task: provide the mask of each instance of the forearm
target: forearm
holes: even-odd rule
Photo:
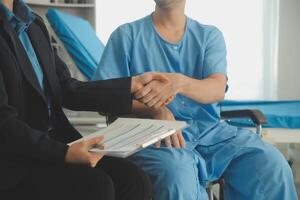
[[[61,93],[60,93],[63,106],[67,108],[72,110],[83,111],[89,111],[102,112],[108,114],[129,114],[131,111],[132,101],[131,94],[132,86],[130,77],[111,80],[95,81],[86,82],[82,82],[72,78],[68,68],[64,62],[56,55],[56,73],[60,83]]]
[[[179,74],[181,75],[178,75],[179,89],[179,93],[192,99],[196,101],[204,104],[208,104],[218,102],[224,100],[225,95],[226,83],[226,77],[223,75],[213,75],[205,79],[201,80],[199,80],[183,75]]]
[[[72,110],[85,111],[91,111],[107,113],[114,114],[129,114],[131,111],[132,98],[131,95],[131,82],[130,78],[124,78],[122,79],[118,79],[102,81],[88,82],[80,82],[76,80],[72,79],[71,81],[61,84],[62,91],[61,93],[63,106]]]

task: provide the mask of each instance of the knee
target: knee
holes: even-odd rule
[[[131,176],[128,187],[130,187],[131,192],[133,197],[129,198],[130,199],[147,200],[151,199],[152,195],[152,185],[151,181],[149,177],[144,171],[133,164],[132,163],[130,172]]]
[[[287,161],[281,153],[274,147],[270,145],[267,145],[263,150],[262,152],[258,154],[256,159],[260,161],[261,165],[257,167],[261,168],[263,174],[270,177],[276,178],[280,182],[284,181],[293,183],[293,178],[292,171]]]
[[[154,199],[197,199],[196,197],[199,192],[200,188],[197,163],[194,157],[193,152],[185,150],[179,149],[159,148],[161,149],[149,149],[134,156],[130,158],[133,161],[144,169],[152,180],[153,188],[153,193]]]
[[[185,181],[187,173],[185,169],[182,166],[183,163],[181,163],[175,160],[171,160],[173,161],[168,161],[168,163],[165,163],[161,166],[159,176],[161,176],[164,180],[166,182],[169,184],[180,186],[180,184],[187,182]]]
[[[159,171],[154,178],[153,186],[155,191],[154,196],[158,199],[198,199],[200,192],[201,187],[199,181],[198,174],[195,169],[194,165],[189,162],[185,162],[184,160],[174,160],[176,159],[169,160],[167,159],[162,162],[157,171]],[[203,193],[202,195],[206,195],[206,192]]]
[[[185,190],[184,188],[189,187],[188,191],[193,191],[193,188],[197,189],[198,185],[198,174],[196,171],[194,164],[187,162],[183,161],[185,160],[170,159],[166,157],[165,157],[163,161],[161,163],[159,167],[157,175],[157,179],[164,184],[159,184],[161,188],[161,186],[168,187],[165,189],[180,190]]]
[[[287,161],[281,153],[274,147],[268,144],[267,147],[263,149],[263,151],[256,155],[258,156],[254,158],[257,159],[259,164],[258,168],[258,173],[259,181],[261,184],[260,190],[264,192],[262,193],[270,195],[270,199],[296,199],[296,191],[292,171]]]

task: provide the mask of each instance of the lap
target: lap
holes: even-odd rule
[[[95,168],[83,165],[71,164],[58,165],[42,164],[36,164],[34,168],[29,173],[27,177],[18,185],[10,191],[5,192],[6,200],[12,200],[25,198],[28,199],[37,200],[42,199],[46,200],[59,199],[67,199],[82,200],[97,199],[110,200],[122,195],[124,197],[118,199],[135,199],[135,196],[140,199],[150,199],[150,182],[145,174],[140,169],[130,162],[124,159],[104,157]]]
[[[217,144],[209,146],[203,146],[199,145],[193,150],[186,149],[160,148],[151,147],[140,152],[129,158],[131,160],[141,167],[151,176],[155,176],[161,174],[162,170],[171,173],[175,172],[177,176],[183,174],[185,175],[190,174],[194,174],[195,168],[198,172],[197,173],[200,182],[211,181],[219,179],[226,171],[230,176],[239,175],[238,171],[234,171],[230,174],[230,169],[236,168],[235,165],[241,168],[247,169],[253,167],[259,168],[263,169],[262,165],[266,163],[272,163],[282,161],[284,162],[284,159],[280,152],[273,146],[264,142],[257,134],[245,129],[238,129],[236,136]],[[181,168],[181,171],[176,170]],[[174,179],[177,177],[173,175]]]
[[[133,162],[142,167],[143,167],[144,170],[149,171],[149,167],[152,170],[161,170],[168,169],[168,171],[172,171],[173,167],[175,169],[181,168],[179,169],[190,168],[195,164],[195,163],[200,162],[201,158],[195,157],[195,155],[192,150],[185,149],[169,148],[165,147],[157,148],[153,146],[150,147],[139,152],[129,157],[129,160],[133,161]]]
[[[205,165],[204,161],[202,157],[197,155],[191,150],[187,149],[169,148],[165,147],[157,148],[152,146],[131,156],[129,159],[139,166],[145,171],[147,172],[152,180],[164,182],[174,182],[172,183],[180,182],[184,183],[188,180],[194,184],[197,185],[199,182],[204,184],[204,180],[205,174],[201,173],[205,171]],[[185,186],[190,186],[187,182]]]
[[[208,173],[209,172],[213,172],[209,174],[210,178],[210,181],[217,179],[226,171],[228,171],[228,167],[233,167],[235,163],[239,167],[246,169],[253,167],[253,165],[259,166],[266,162],[279,159],[282,160],[283,158],[279,151],[271,145],[266,143],[256,134],[246,129],[238,129],[237,135],[230,139],[214,145],[210,146],[204,146],[198,145],[195,149],[195,153],[202,156],[205,160]],[[234,173],[237,174],[239,170],[235,170]]]
[[[151,182],[149,178],[143,170],[130,161],[120,158],[109,157],[105,157],[105,159],[97,165],[97,168],[101,169],[110,176],[114,183],[116,191],[116,199],[140,200],[145,199],[151,199],[152,187]]]
[[[149,174],[153,181],[155,193],[159,192],[160,187],[166,187],[175,183],[181,183],[181,193],[186,190],[192,193],[197,186],[202,185],[200,189],[204,188],[206,183],[216,180],[223,176],[227,185],[231,187],[231,194],[242,194],[250,198],[255,196],[255,190],[259,190],[258,195],[263,191],[267,191],[274,187],[275,181],[279,176],[282,181],[282,188],[287,188],[287,185],[293,189],[292,177],[289,167],[281,153],[273,146],[264,142],[257,134],[245,129],[238,129],[237,134],[233,137],[227,139],[216,144],[210,145],[198,145],[194,150],[182,149],[178,149],[162,148],[158,149],[152,147],[133,155],[130,159],[143,168]],[[274,181],[266,181],[269,176],[273,176]],[[277,191],[279,193],[283,190],[278,188]],[[214,138],[219,136],[215,134]],[[245,185],[245,187],[240,186]],[[242,198],[242,196],[237,197]]]
[[[202,178],[206,176],[201,172],[204,172],[204,161],[199,157],[195,155],[193,151],[186,149],[179,149],[162,147],[161,148],[150,147],[146,149],[135,154],[129,158],[132,161],[142,168],[150,177],[152,181],[154,190],[153,194],[155,199],[176,199],[180,200],[189,199],[200,199],[198,198],[206,199],[204,180]],[[200,186],[202,183],[202,187]]]
[[[26,178],[10,191],[6,192],[7,200],[12,199],[13,200],[22,198],[35,200],[42,199],[46,200],[55,199],[73,199],[78,200],[99,198],[97,199],[114,199],[114,192],[115,194],[113,183],[110,177],[106,173],[101,170],[92,168],[87,166],[71,164],[61,165],[46,165],[38,164],[30,171]]]

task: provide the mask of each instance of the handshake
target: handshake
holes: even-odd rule
[[[156,109],[168,105],[174,99],[176,95],[180,90],[178,78],[179,74],[165,73],[161,73],[149,72],[142,75],[132,77],[132,82],[131,91],[134,96],[135,100],[136,100],[146,105],[147,107]]]

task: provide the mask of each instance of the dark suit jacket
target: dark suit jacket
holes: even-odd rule
[[[65,144],[81,137],[79,134],[70,124],[62,110],[62,106],[73,110],[95,111],[110,114],[127,114],[131,112],[132,101],[130,92],[131,84],[131,78],[125,78],[112,80],[92,82],[80,82],[70,77],[67,67],[56,54],[51,47],[49,36],[45,26],[39,16],[28,29],[28,33],[36,52],[46,80],[47,96],[42,92],[30,62],[24,49],[16,33],[11,27],[9,23],[0,13],[0,191],[11,188],[24,178],[33,165],[39,163],[43,163],[48,165],[57,164],[64,164],[65,155],[68,147]],[[49,100],[51,103],[51,118],[50,120],[47,106]],[[51,134],[47,131],[51,122],[53,130]]]

